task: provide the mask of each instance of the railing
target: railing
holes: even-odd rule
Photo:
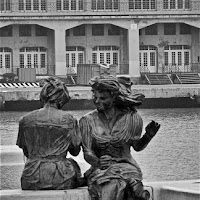
[[[84,12],[88,11],[93,12],[101,11],[108,12],[132,12],[149,11],[147,12],[154,11],[172,11],[176,12],[181,11],[200,11],[200,1],[198,0],[192,1],[194,0],[178,0],[180,1],[174,0],[173,1],[167,0],[148,0],[150,1],[142,0],[138,1],[134,0],[130,0],[125,2],[120,2],[120,0],[93,0],[89,1],[79,0],[60,0],[48,2],[45,0],[30,1],[20,0],[16,2],[9,0],[5,0],[0,2],[0,12],[9,13],[14,13],[12,12],[21,13],[31,13],[36,12],[40,13],[42,12],[53,13],[51,12],[70,14],[69,12]]]
[[[191,63],[187,65],[176,65],[172,64],[164,65],[163,64],[162,73],[175,73],[173,72],[178,73],[200,73],[200,63]]]
[[[8,67],[2,66],[0,68],[0,75],[2,75],[6,73],[13,73],[17,75],[18,73],[18,69],[21,68],[35,68],[36,70],[36,75],[49,75],[49,70],[52,69],[52,70],[56,67],[53,65],[38,65],[36,66],[32,65],[30,66],[26,66],[22,67],[16,66],[6,66]]]
[[[143,73],[150,73],[150,71],[147,66],[141,65],[140,66],[140,72]]]

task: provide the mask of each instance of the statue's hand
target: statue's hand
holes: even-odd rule
[[[146,130],[146,134],[151,137],[151,138],[155,136],[160,127],[160,124],[152,120],[146,127],[145,130]]]
[[[112,157],[108,155],[103,155],[105,156],[101,156],[100,159],[100,169],[105,169],[109,167],[111,165],[112,161]]]

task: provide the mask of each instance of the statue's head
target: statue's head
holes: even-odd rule
[[[47,103],[56,105],[58,109],[62,108],[68,101],[69,103],[70,98],[69,93],[67,89],[66,84],[59,79],[55,77],[48,77],[48,78],[44,80],[44,84],[42,89],[40,93],[40,100],[43,105],[47,104]]]
[[[135,110],[135,106],[137,106],[141,105],[144,98],[144,95],[139,93],[140,94],[133,94],[131,90],[132,82],[130,78],[128,77],[118,77],[118,78],[111,76],[106,77],[100,76],[102,77],[96,77],[92,79],[89,83],[91,85],[93,94],[93,100],[95,105],[99,111],[102,111],[110,108],[115,105],[119,108]]]
[[[112,76],[106,77],[100,76],[102,77],[96,77],[92,79],[91,80],[89,83],[91,85],[93,94],[93,101],[98,111],[104,111],[109,109],[114,105],[116,96],[119,92],[119,84],[117,80]]]

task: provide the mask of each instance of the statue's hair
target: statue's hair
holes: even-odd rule
[[[70,99],[69,93],[67,88],[64,82],[63,82],[59,79],[55,77],[48,77],[48,78],[44,80],[44,84],[42,89],[40,93],[40,101],[44,104],[48,102],[51,104],[55,103],[58,107],[58,108],[62,107],[64,103],[67,103]]]
[[[114,76],[105,77],[101,76],[102,77],[96,77],[90,80],[89,84],[91,85],[92,89],[92,91],[96,91],[94,90],[101,92],[107,91],[111,93],[113,95],[115,95],[119,93],[119,89],[120,87],[119,83],[116,78],[112,77]]]
[[[127,78],[119,77],[121,78],[116,78],[112,76],[106,77],[101,77],[96,77],[90,80],[89,84],[91,85],[92,89],[92,91],[99,91],[101,92],[106,91],[110,92],[112,96],[115,96],[115,102],[116,106],[125,108],[129,108],[133,110],[134,110],[134,107],[137,106],[141,105],[143,100],[144,100],[144,95],[142,94],[133,94],[131,90],[132,80],[131,82],[130,78],[125,77]]]

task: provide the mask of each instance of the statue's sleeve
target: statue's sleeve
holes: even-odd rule
[[[24,122],[22,117],[19,122],[19,126],[17,140],[16,145],[17,145],[22,149],[25,156],[28,157],[28,152],[27,147],[25,142],[24,131],[24,124],[23,126]]]
[[[85,116],[81,118],[79,122],[81,135],[82,137],[82,146],[85,160],[90,164],[93,166],[98,166],[99,164],[99,160],[98,158],[92,150],[92,137],[91,139],[92,124],[87,117],[85,117]]]
[[[69,150],[70,154],[74,155],[72,156],[77,156],[79,153],[81,149],[80,146],[81,148],[81,139],[80,130],[78,125],[78,121],[75,119],[73,119],[74,126],[73,127],[71,135],[71,143],[69,147]]]
[[[131,118],[132,116],[132,128],[133,132],[132,130],[131,144],[134,150],[136,151],[140,151],[146,148],[146,147],[150,141],[152,139],[146,134],[142,135],[143,123],[143,121],[141,117],[138,113],[132,113]]]

